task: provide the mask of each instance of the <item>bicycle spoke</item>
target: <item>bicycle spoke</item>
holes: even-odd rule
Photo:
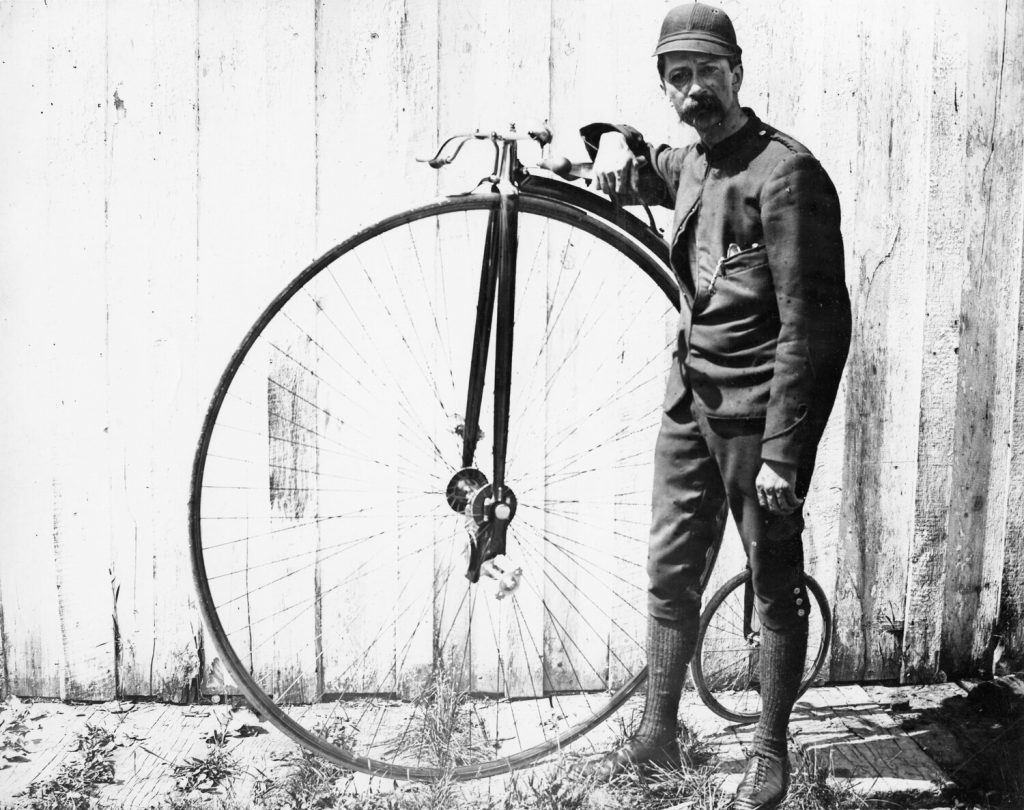
[[[456,778],[498,773],[557,749],[607,716],[629,694],[618,683],[636,684],[643,662],[649,492],[636,482],[649,476],[669,305],[662,280],[653,285],[632,263],[641,258],[650,277],[663,280],[665,271],[597,215],[527,193],[508,197],[483,193],[402,214],[325,255],[267,309],[232,360],[207,417],[197,459],[190,525],[203,609],[232,674],[274,722],[290,717],[306,743],[338,764],[397,777],[429,778],[451,767]],[[488,577],[475,584],[466,579],[465,557],[476,534],[500,552],[504,530],[507,557],[524,568],[508,591]],[[475,467],[457,507],[485,508],[483,525],[450,509],[448,487],[463,467]],[[722,644],[722,656],[736,656],[735,644]],[[484,505],[484,485],[496,500]]]

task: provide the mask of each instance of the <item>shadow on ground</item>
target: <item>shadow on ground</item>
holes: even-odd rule
[[[1019,675],[1010,675],[976,684],[966,695],[952,695],[931,706],[913,712],[910,706],[893,707],[894,716],[899,719],[902,727],[956,783],[955,798],[985,807],[1002,808],[1024,808],[1024,679]]]

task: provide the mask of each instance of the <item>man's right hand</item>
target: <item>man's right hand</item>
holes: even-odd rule
[[[646,160],[633,154],[628,147],[624,136],[618,131],[610,131],[602,134],[599,143],[592,170],[596,190],[612,195],[634,194],[638,192],[639,169],[646,164]]]

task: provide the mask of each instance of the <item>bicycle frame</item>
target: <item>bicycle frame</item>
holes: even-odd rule
[[[522,136],[513,128],[507,133],[466,133],[447,138],[432,158],[421,160],[436,169],[452,163],[468,140],[489,140],[495,148],[494,170],[477,185],[500,195],[500,203],[489,215],[482,258],[463,431],[462,467],[448,484],[448,502],[455,512],[466,512],[477,525],[471,542],[467,578],[476,583],[484,565],[505,553],[507,529],[517,510],[516,496],[505,482],[514,335],[514,311],[520,187],[526,186],[572,205],[579,205],[579,194],[588,196],[588,207],[601,198],[560,181],[545,181],[528,173],[518,158],[518,141],[532,138],[543,146],[551,141],[551,132],[545,129]],[[493,328],[495,343],[494,372],[494,429],[493,464],[490,481],[473,463],[479,437],[484,383]],[[667,247],[654,227],[624,211],[621,207],[607,202],[607,210],[600,212],[614,225],[646,234],[640,241],[668,264]],[[675,286],[663,286],[675,307],[679,308],[679,294]]]

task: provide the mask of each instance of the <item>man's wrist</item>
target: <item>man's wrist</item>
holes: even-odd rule
[[[763,464],[769,467],[769,469],[781,478],[787,481],[792,482],[796,478],[797,465],[792,463],[769,459],[764,459]]]

